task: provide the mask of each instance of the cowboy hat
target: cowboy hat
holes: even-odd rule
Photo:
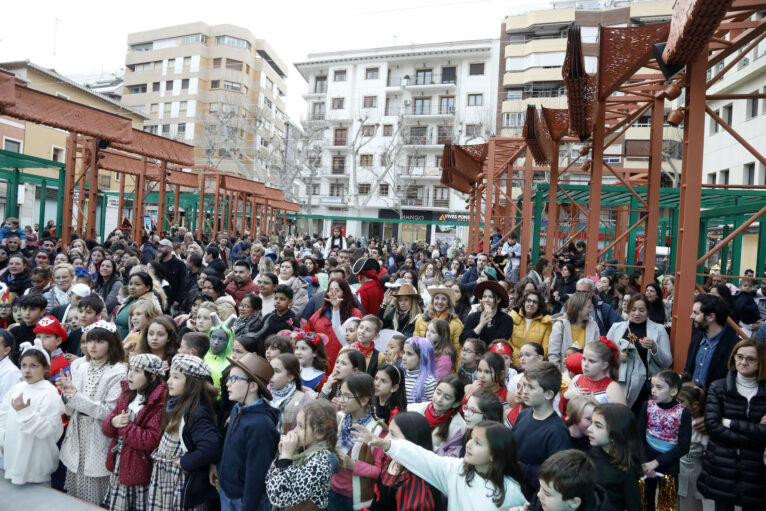
[[[476,284],[473,293],[475,298],[481,300],[484,290],[489,289],[494,293],[498,300],[498,309],[507,309],[509,305],[509,299],[508,294],[504,287],[497,282],[489,280]]]
[[[404,297],[406,296],[413,297],[418,301],[421,297],[417,290],[411,284],[407,283],[402,283],[392,294],[393,296],[398,297]]]
[[[228,356],[227,359],[230,363],[241,369],[257,383],[261,396],[270,401],[272,397],[271,393],[268,388],[268,384],[274,372],[272,367],[267,360],[253,353],[248,353],[236,360]]]
[[[434,286],[428,286],[426,290],[432,298],[439,294],[443,294],[447,296],[452,306],[459,298],[455,296],[455,292],[452,288],[440,285],[436,285]]]

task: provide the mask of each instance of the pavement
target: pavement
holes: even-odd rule
[[[93,511],[101,508],[92,504],[85,502],[53,489],[37,484],[13,485],[6,479],[4,470],[0,470],[0,511],[48,511],[55,510],[78,511]]]

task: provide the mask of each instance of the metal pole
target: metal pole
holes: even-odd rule
[[[662,154],[664,115],[664,96],[655,99],[652,112],[650,134],[650,155],[649,174],[647,190],[647,203],[651,205],[660,205],[660,189],[663,158]],[[657,233],[658,229],[659,207],[648,207],[645,225],[645,242],[643,262],[646,269],[643,273],[642,282],[644,288],[654,281],[654,271],[656,259]]]
[[[588,208],[588,235],[589,239],[586,245],[585,276],[592,276],[597,274],[598,257],[599,249],[598,245],[601,208],[601,201],[603,170],[603,158],[605,131],[605,104],[599,100],[596,104],[596,115],[593,123],[594,127],[592,138],[592,156],[589,203]]]
[[[59,175],[57,193],[56,232],[60,236],[62,232],[62,228],[64,215],[63,214],[65,202],[66,169],[59,169]]]
[[[77,142],[76,138],[77,134],[71,131],[67,138],[66,159],[66,167],[64,173],[64,194],[63,192],[64,206],[63,211],[59,218],[61,225],[57,232],[61,238],[64,245],[71,244],[72,225],[74,214],[74,206],[73,201],[76,165]]]
[[[47,195],[47,180],[43,179],[40,186],[40,200],[38,224],[42,230],[45,225],[46,195]]]
[[[203,167],[199,175],[200,189],[199,208],[197,212],[198,215],[197,220],[197,224],[194,230],[198,230],[198,239],[201,240],[203,231],[204,221],[204,209],[205,187],[205,173],[206,171]]]
[[[118,203],[118,229],[122,226],[123,213],[125,194],[125,182],[127,178],[127,174],[117,174],[120,178],[119,192]]]
[[[496,140],[493,138],[489,140],[488,151],[488,165],[486,173],[486,187],[484,190],[486,201],[484,208],[484,225],[482,241],[483,250],[489,254],[490,249],[490,236],[493,225],[492,220],[492,210],[493,202],[491,199],[494,192],[495,184],[495,164],[496,160],[495,156],[496,144]]]
[[[166,197],[167,161],[163,159],[160,164],[159,192],[158,199],[158,212],[156,233],[161,237],[162,237],[165,230],[165,217]]]
[[[528,259],[528,249],[531,241],[532,219],[533,212],[531,199],[532,195],[532,188],[534,160],[531,149],[527,146],[526,150],[524,176],[524,190],[523,195],[521,237],[522,251],[520,263],[520,271],[519,275],[526,275],[532,265]],[[541,277],[546,277],[542,274]]]
[[[89,172],[88,199],[88,208],[87,217],[85,223],[85,235],[89,238],[95,239],[96,235],[97,210],[98,204],[98,155],[99,151],[98,144],[98,140],[94,138],[89,141],[90,157],[87,163],[87,171]],[[82,170],[85,172],[85,168]]]
[[[213,220],[212,224],[213,224],[211,239],[215,239],[218,232],[219,225],[219,221],[218,217],[220,204],[220,174],[216,173],[215,178],[214,207],[214,211],[211,219]]]
[[[542,229],[542,217],[543,205],[542,190],[538,189],[535,194],[534,215],[533,220],[534,222],[532,246],[532,259],[536,261],[540,256],[540,233]],[[546,231],[546,246],[547,244],[547,239],[551,234],[549,225]],[[546,257],[552,261],[551,256],[553,256],[546,251]]]
[[[175,189],[174,206],[174,212],[173,222],[176,226],[179,224],[180,214],[180,204],[181,186],[177,184]]]
[[[557,199],[558,188],[559,152],[560,143],[553,140],[551,152],[553,156],[550,168],[550,181],[547,222],[545,252],[546,257],[552,261],[555,252],[557,248],[559,215],[559,207]]]

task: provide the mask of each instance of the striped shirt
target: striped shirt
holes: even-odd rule
[[[422,398],[418,400],[413,399],[412,394],[418,378],[420,370],[413,371],[405,370],[405,387],[408,404],[411,404],[415,402],[424,402],[431,401],[437,384],[437,381],[430,375],[426,376],[424,383]]]

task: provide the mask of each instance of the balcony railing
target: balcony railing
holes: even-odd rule
[[[315,113],[311,115],[311,120],[314,121],[321,121],[325,120],[325,113]]]
[[[327,92],[327,82],[319,82],[321,83],[317,83],[313,89],[313,93],[316,94],[322,94]]]
[[[334,175],[344,175],[346,174],[345,169],[345,167],[341,167],[335,168],[335,167],[331,169],[331,174]]]
[[[532,98],[554,98],[566,96],[566,91],[563,89],[559,90],[522,91],[508,91],[507,94],[506,100],[524,100]]]
[[[435,137],[431,135],[425,136],[405,136],[402,142],[406,145],[442,145],[451,143],[451,137]]]
[[[457,81],[456,76],[452,75],[444,76],[440,74],[436,74],[432,73],[428,74],[416,74],[412,75],[398,76],[391,76],[387,81],[386,87],[397,87],[402,86],[406,87],[438,85],[456,85]]]
[[[397,115],[401,114],[418,116],[423,115],[455,115],[455,106],[429,105],[416,105],[418,104],[404,107],[400,107],[398,108],[394,107],[386,109],[386,115]]]

